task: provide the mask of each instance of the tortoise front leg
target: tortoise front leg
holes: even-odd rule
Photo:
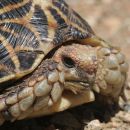
[[[17,119],[23,115],[23,113],[27,113],[28,109],[31,113],[31,109],[30,109],[32,106],[32,111],[38,111],[39,109],[53,105],[53,103],[57,102],[57,101],[61,96],[64,89],[63,87],[64,81],[64,74],[60,65],[54,61],[52,60],[46,60],[46,61],[42,63],[34,73],[29,78],[29,76],[24,79],[23,78],[23,82],[17,85],[17,84],[11,87],[13,88],[9,90],[7,90],[6,94],[1,95],[0,100],[0,118],[1,123],[5,120],[13,120]],[[24,115],[25,117],[29,115]]]

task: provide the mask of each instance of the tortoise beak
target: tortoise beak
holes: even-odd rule
[[[93,37],[92,35],[92,37],[80,40],[80,43],[83,44],[93,46],[95,46],[93,47],[97,46],[110,47],[110,43],[109,43],[105,41],[99,37],[94,35]]]
[[[66,81],[66,83],[64,85],[65,89],[68,90],[72,91],[74,94],[81,93],[87,90],[90,90],[90,85],[88,83],[80,81]]]

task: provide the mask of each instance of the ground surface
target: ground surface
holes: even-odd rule
[[[130,130],[130,113],[118,110],[119,109],[115,106],[111,106],[111,108],[106,107],[108,106],[103,106],[97,107],[94,102],[90,104],[87,104],[79,107],[53,116],[30,120],[17,122],[12,124],[6,124],[0,128],[0,130],[10,130],[8,129],[17,130],[71,130]],[[111,42],[115,45],[120,46],[123,52],[126,56],[129,63],[130,63],[130,8],[130,0],[65,0],[78,12],[86,19],[98,35],[102,37],[104,39]],[[127,90],[127,95],[129,99],[130,91],[130,86]],[[130,82],[130,76],[129,77],[128,76]],[[130,75],[130,71],[129,74]]]

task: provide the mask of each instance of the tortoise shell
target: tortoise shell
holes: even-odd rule
[[[32,72],[40,63],[47,54],[54,48],[70,40],[79,40],[89,38],[95,35],[94,34],[91,28],[86,21],[85,21],[74,11],[62,0],[5,0],[1,0],[0,3],[0,84],[5,83],[10,80],[15,80],[20,78]]]

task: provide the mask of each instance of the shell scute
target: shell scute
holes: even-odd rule
[[[45,55],[49,53],[52,49],[70,40],[78,40],[83,39],[87,37],[90,37],[94,34],[90,26],[74,11],[62,0],[47,0],[49,1],[43,0],[36,1],[32,0],[5,0],[0,3],[0,65],[4,65],[6,69],[4,69],[5,73],[4,74],[0,67],[1,72],[0,83],[6,82],[13,79],[15,80],[20,78],[32,72],[40,63],[43,59]]]

